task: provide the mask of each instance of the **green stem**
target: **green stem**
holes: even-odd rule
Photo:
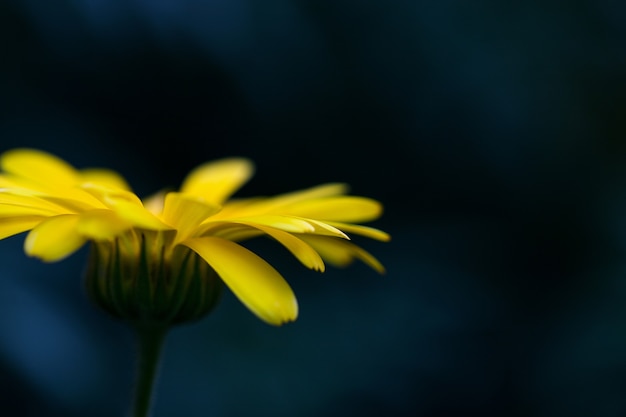
[[[168,329],[164,326],[137,326],[135,329],[138,341],[138,352],[136,382],[133,401],[132,412],[131,417],[149,417],[153,399],[153,393],[158,371],[163,343]]]

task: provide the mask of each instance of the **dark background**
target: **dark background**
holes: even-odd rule
[[[358,241],[382,260],[389,272],[382,277],[360,264],[320,275],[304,269],[273,243],[259,241],[258,250],[288,278],[299,298],[302,313],[298,322],[277,329],[261,323],[228,293],[215,313],[200,322],[175,329],[169,338],[158,391],[156,416],[499,416],[626,416],[626,3],[617,0],[500,2],[451,0],[425,1],[77,0],[73,1],[2,0],[0,8],[0,150],[26,146],[50,150],[78,167],[105,166],[123,173],[141,196],[178,183],[191,168],[205,161],[235,154],[254,159],[258,173],[239,195],[275,194],[330,181],[350,182],[353,193],[377,198],[386,204],[385,217],[373,224],[393,234],[392,243]],[[0,414],[26,416],[122,416],[129,402],[133,372],[133,339],[127,329],[90,306],[80,282],[86,251],[50,266],[22,255],[22,235],[0,242]]]

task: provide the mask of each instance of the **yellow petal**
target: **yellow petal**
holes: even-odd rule
[[[328,224],[316,220],[299,218],[291,216],[265,215],[251,217],[237,218],[229,218],[225,219],[218,215],[209,219],[199,227],[199,234],[209,234],[213,235],[224,228],[224,224],[233,223],[239,224],[267,226],[290,233],[305,233],[339,237],[349,239],[345,233],[338,229]]]
[[[0,219],[0,239],[2,239],[24,232],[33,228],[43,221],[46,217],[38,216],[25,216],[21,217],[6,218]]]
[[[178,231],[177,239],[180,241],[190,236],[196,229],[199,224],[207,218],[220,210],[219,206],[209,204],[203,201],[202,199],[181,193],[171,192],[165,196],[164,207],[162,217],[167,223],[175,227]]]
[[[372,255],[358,246],[348,241],[336,238],[312,235],[301,235],[300,238],[312,246],[322,257],[326,261],[336,266],[343,267],[351,264],[355,258],[360,260],[375,270],[380,273],[384,273],[386,268]]]
[[[382,206],[378,201],[364,197],[346,196],[338,196],[299,202],[289,205],[281,209],[282,214],[290,215],[321,220],[355,223],[373,220],[379,217],[382,213]]]
[[[222,239],[209,237],[189,239],[183,243],[188,246],[206,260],[243,304],[261,319],[272,325],[279,325],[296,319],[298,314],[298,305],[294,294],[290,287],[278,272],[266,262],[255,254],[235,243]]]
[[[252,176],[254,169],[252,162],[243,158],[228,158],[204,164],[196,168],[187,176],[182,185],[180,191],[187,194],[203,197],[211,203],[220,205],[247,181]]]
[[[306,201],[345,194],[348,190],[347,184],[341,183],[328,183],[306,189],[278,195],[267,199],[264,204],[273,209],[298,202]]]
[[[245,238],[255,237],[263,233],[269,235],[280,243],[292,253],[302,264],[311,269],[323,272],[325,268],[322,258],[319,255],[312,247],[295,236],[284,231],[254,223],[248,223],[242,221],[233,223],[225,222],[219,230],[215,229],[210,233],[214,236],[219,236],[229,240],[241,240]]]
[[[98,199],[106,207],[114,211],[120,218],[129,222],[134,226],[152,230],[166,230],[171,229],[171,226],[166,224],[144,207],[140,199],[133,192],[122,190],[114,190],[99,186],[95,184],[84,185],[85,192],[88,192]]]
[[[40,210],[42,215],[57,214],[63,214],[67,213],[67,210],[58,205],[37,196],[29,194],[22,194],[11,192],[0,192],[0,213],[4,207],[8,211],[12,210],[10,206],[28,208],[35,210]]]
[[[78,233],[77,227],[79,220],[79,215],[59,215],[45,220],[31,230],[26,239],[24,245],[25,250],[28,255],[37,257],[45,261],[50,262],[60,260],[70,255],[81,247],[85,243],[86,239]]]
[[[259,216],[230,219],[225,220],[235,222],[240,221],[246,224],[256,224],[269,226],[278,229],[293,233],[300,233],[315,232],[315,227],[305,219],[301,219],[289,216],[263,215],[264,216]],[[206,224],[210,224],[210,220],[209,222]]]
[[[220,227],[212,228],[209,233],[202,235],[209,236],[218,237],[235,242],[239,242],[263,235],[263,232],[257,228],[253,228],[244,224],[224,222]]]
[[[94,182],[81,184],[81,191],[82,191],[87,193],[107,207],[119,201],[126,201],[142,207],[142,203],[138,196],[131,191],[118,188],[113,188]]]
[[[75,212],[104,207],[94,196],[82,189],[73,186],[69,186],[50,183],[37,183],[28,179],[0,175],[0,192],[4,195],[14,195],[16,200],[19,196],[24,201],[31,198],[30,205],[39,199],[39,204],[46,204],[51,207],[53,206],[57,209],[61,208],[65,212],[69,211]]]
[[[2,174],[1,176],[0,174],[0,188],[4,190],[7,189],[12,189],[18,187],[18,185],[15,180],[11,175]]]
[[[109,188],[125,190],[130,191],[130,187],[124,178],[119,174],[111,170],[96,168],[90,169],[82,169],[79,174],[81,183],[94,183]]]
[[[164,205],[165,197],[167,193],[166,191],[160,191],[144,199],[143,200],[143,204],[146,209],[152,213],[156,215],[161,215],[163,211]]]
[[[332,222],[328,222],[328,224],[347,233],[351,234],[355,234],[363,236],[377,240],[386,242],[390,240],[391,238],[389,234],[381,230],[374,228],[366,226],[344,223]]]
[[[31,198],[38,198],[41,200],[45,200],[59,207],[63,207],[67,211],[76,212],[90,209],[95,207],[100,208],[104,206],[99,201],[90,194],[79,188],[75,187],[51,182],[47,183],[37,183],[29,179],[0,175],[0,191],[4,194],[11,194]]]
[[[50,195],[43,194],[39,196],[40,198],[50,202],[60,207],[62,207],[64,212],[77,213],[87,211],[93,209],[99,209],[107,207],[91,195],[80,189],[73,189],[66,192],[61,190],[55,191],[50,191]]]
[[[9,174],[0,176],[0,186],[8,189],[13,192],[45,198],[72,211],[80,211],[103,206],[92,195],[77,187],[83,182],[98,181],[101,185],[124,187],[125,181],[118,175],[111,171],[100,169],[86,170],[81,174],[69,164],[57,157],[42,151],[27,149],[15,149],[0,155],[0,166]]]
[[[71,186],[75,184],[78,178],[78,173],[72,166],[59,158],[48,153],[42,151],[30,149],[15,149],[6,152],[0,156],[0,165],[3,170],[16,176],[31,180],[38,183]]]
[[[45,209],[37,207],[30,207],[8,204],[4,204],[0,203],[0,218],[12,217],[27,216],[43,216],[47,217],[59,214],[59,213]]]
[[[32,180],[8,174],[0,175],[0,188],[4,192],[18,193],[24,195],[35,195],[44,193],[52,188],[48,185],[37,183]]]
[[[224,202],[222,206],[222,210],[214,215],[214,218],[219,219],[226,219],[234,217],[244,217],[250,215],[261,215],[266,213],[266,211],[262,211],[257,209],[261,201],[265,201],[266,199],[262,197],[253,197],[255,198],[237,199],[235,200],[231,199]]]
[[[350,240],[348,236],[344,232],[333,226],[327,223],[315,220],[310,219],[306,219],[309,223],[313,225],[315,229],[312,234],[326,236],[330,236],[339,237],[345,239]]]
[[[172,227],[158,219],[156,216],[142,206],[126,201],[118,201],[111,204],[112,209],[114,210],[119,217],[133,224],[134,226],[151,230],[170,230]]]
[[[322,272],[325,270],[324,262],[318,253],[308,244],[293,235],[286,232],[268,227],[256,225],[255,227],[275,239],[288,249],[300,262],[310,269]]]
[[[348,188],[346,184],[338,183],[330,183],[321,185],[307,189],[279,195],[274,197],[266,198],[251,198],[226,202],[222,211],[216,216],[221,219],[232,217],[240,217],[264,215],[279,211],[280,208],[294,203],[319,198],[334,196],[344,194]]]
[[[82,235],[88,238],[96,240],[109,240],[119,235],[124,231],[132,227],[130,223],[121,219],[112,210],[93,210],[81,214],[77,226],[77,231]]]

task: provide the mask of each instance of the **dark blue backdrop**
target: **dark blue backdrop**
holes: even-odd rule
[[[200,162],[229,155],[246,155],[257,162],[257,174],[239,195],[274,194],[329,181],[348,181],[354,192],[384,201],[386,215],[374,225],[392,233],[392,243],[363,242],[389,269],[383,278],[361,265],[320,275],[306,270],[272,242],[259,242],[257,249],[287,277],[299,296],[302,317],[294,324],[275,329],[260,322],[228,293],[214,314],[198,323],[175,329],[168,340],[155,416],[492,416],[626,416],[626,117],[626,5],[615,0],[502,2],[447,0],[433,1],[67,0],[63,1],[5,0],[0,3],[0,148],[28,146],[52,151],[79,167],[106,166],[124,173],[141,196],[178,182]],[[46,265],[22,255],[22,235],[0,242],[0,414],[27,416],[111,416],[125,413],[132,384],[133,342],[127,329],[93,308],[84,296],[81,279],[85,250],[58,264]]]

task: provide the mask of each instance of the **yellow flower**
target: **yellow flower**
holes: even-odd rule
[[[244,240],[263,235],[274,238],[308,268],[324,272],[324,262],[343,267],[358,258],[379,272],[384,272],[383,266],[370,254],[350,241],[348,235],[359,235],[382,241],[389,240],[388,233],[358,224],[379,218],[382,211],[381,203],[368,198],[346,195],[347,187],[343,184],[327,184],[278,196],[241,199],[230,198],[253,174],[253,166],[249,160],[241,158],[224,159],[202,165],[191,172],[177,192],[162,192],[143,201],[133,193],[123,178],[114,172],[102,169],[77,170],[67,163],[45,152],[28,149],[17,149],[3,153],[0,161],[0,239],[26,231],[25,252],[46,261],[56,261],[71,255],[89,241],[93,242],[91,273],[97,275],[97,296],[115,300],[110,310],[139,307],[126,305],[135,302],[143,303],[161,297],[175,303],[181,291],[194,293],[201,290],[189,288],[195,275],[218,276],[253,313],[268,323],[278,325],[296,319],[298,312],[296,299],[289,285],[275,269],[257,255],[238,243]],[[134,275],[140,269],[146,274],[144,298],[135,299],[128,295],[129,287],[142,287],[136,283],[111,283],[110,273]],[[202,301],[195,300],[177,309],[198,311],[174,319],[165,312],[168,320],[178,321],[197,316],[210,307],[202,308]],[[176,287],[177,282],[187,280],[187,285]],[[213,293],[207,291],[206,298],[215,298]],[[155,289],[162,287],[166,289],[162,294]]]

